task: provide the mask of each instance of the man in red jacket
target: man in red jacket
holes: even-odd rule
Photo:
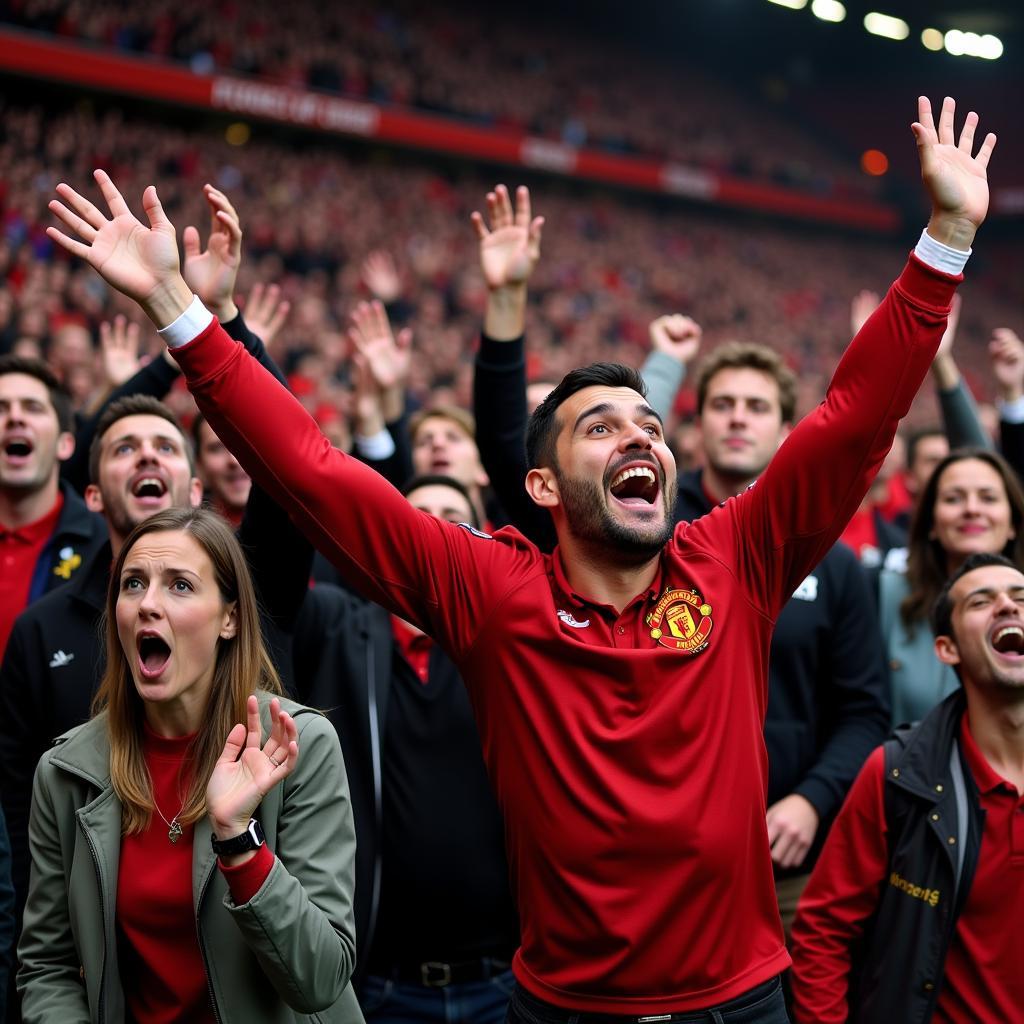
[[[976,115],[969,114],[957,145],[951,99],[945,100],[937,129],[923,97],[914,127],[933,214],[905,270],[841,361],[826,401],[794,430],[756,486],[692,524],[671,525],[677,473],[657,415],[648,407],[636,372],[610,363],[571,372],[535,412],[530,428],[528,492],[552,517],[560,544],[547,556],[512,529],[490,536],[420,514],[373,472],[331,447],[302,408],[229,339],[180,278],[174,232],[151,186],[142,197],[151,227],[138,222],[106,174],[95,174],[112,217],[63,184],[51,209],[82,242],[49,228],[51,238],[89,261],[111,285],[138,301],[171,346],[205,415],[244,467],[282,502],[353,587],[434,636],[453,658],[470,690],[489,772],[505,817],[511,873],[521,915],[522,943],[512,966],[518,981],[510,1021],[677,1020],[699,1010],[725,1022],[785,1022],[777,975],[789,965],[776,906],[765,822],[766,761],[762,732],[767,694],[766,665],[773,620],[796,586],[837,537],[869,485],[933,357],[974,234],[988,210],[986,168],[995,140],[991,134],[972,157]],[[539,243],[540,226],[523,192],[515,214],[492,202],[491,232],[526,253]]]

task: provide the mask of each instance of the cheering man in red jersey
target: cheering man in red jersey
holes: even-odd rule
[[[937,127],[924,97],[914,129],[933,215],[905,269],[841,360],[825,402],[795,429],[755,486],[692,524],[673,525],[674,462],[638,374],[613,363],[570,372],[534,413],[528,434],[528,493],[552,515],[559,546],[547,556],[512,529],[490,536],[418,513],[381,478],[331,447],[301,406],[223,332],[180,277],[175,233],[152,186],[142,196],[149,227],[137,220],[105,172],[96,173],[110,216],[65,184],[50,207],[76,239],[52,227],[49,236],[90,263],[113,286],[139,302],[173,350],[205,415],[248,472],[287,506],[351,586],[431,634],[447,649],[470,690],[489,773],[505,818],[510,867],[522,928],[509,1021],[539,1024],[604,1019],[673,1021],[702,1010],[725,1022],[785,1022],[777,975],[789,965],[776,904],[765,819],[766,761],[762,731],[767,695],[767,656],[774,618],[800,581],[834,542],[866,491],[932,360],[972,241],[988,207],[987,165],[996,139],[989,134],[974,155],[975,113],[955,139],[953,100],[945,100]],[[491,224],[497,243],[521,247],[524,262],[539,250],[541,226],[521,189],[514,217]]]

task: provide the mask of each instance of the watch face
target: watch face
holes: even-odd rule
[[[265,839],[261,824],[254,817],[250,822],[245,832],[225,840],[217,840],[215,836],[211,836],[211,844],[217,856],[228,856],[255,850],[264,844]]]

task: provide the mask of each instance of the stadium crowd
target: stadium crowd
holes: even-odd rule
[[[746,219],[541,179],[511,192],[470,170],[388,152],[262,136],[233,147],[219,134],[87,102],[70,109],[7,101],[0,112],[0,770],[0,942],[9,1020],[211,1020],[566,1024],[612,1022],[1012,1021],[1024,1002],[1021,973],[1024,845],[1024,360],[1019,301],[996,257],[967,256],[988,208],[987,167],[996,141],[946,100],[935,118],[923,99],[914,125],[931,219],[909,259],[905,244]],[[766,119],[750,134],[696,132],[686,154],[656,147],[694,127],[669,99],[623,121],[616,81],[668,98],[678,74],[614,64],[510,32],[485,59],[453,59],[490,24],[479,10],[414,18],[402,4],[349,10],[343,34],[332,13],[299,4],[301,30],[269,31],[270,8],[28,0],[0,5],[5,21],[137,52],[509,124],[562,137],[794,181],[806,165],[841,189],[848,173]],[[229,14],[240,26],[228,43],[211,26]],[[741,108],[721,97],[716,132]]]
[[[0,201],[0,349],[58,338],[56,364],[71,360],[69,386],[79,407],[100,385],[80,325],[97,341],[100,322],[128,309],[107,289],[64,258],[45,236],[47,197],[58,180],[79,180],[95,165],[109,166],[129,188],[154,180],[181,224],[205,224],[201,186],[208,181],[231,194],[245,218],[247,260],[239,281],[243,296],[257,283],[277,284],[293,311],[276,341],[276,356],[322,420],[349,411],[345,332],[352,301],[371,293],[398,304],[397,316],[415,332],[417,356],[410,387],[413,401],[469,401],[472,349],[484,297],[465,221],[487,182],[471,170],[445,171],[426,162],[313,147],[302,153],[270,139],[232,148],[216,134],[183,131],[119,113],[84,108],[59,113],[8,103],[2,113]],[[742,221],[650,201],[547,185],[545,210],[553,230],[532,291],[529,345],[531,379],[556,379],[580,362],[613,358],[639,365],[646,345],[648,322],[678,308],[699,314],[708,348],[727,340],[767,341],[783,353],[800,378],[800,411],[814,407],[849,333],[849,302],[863,288],[881,291],[886,281],[874,270],[899,258],[900,246],[887,242]],[[993,397],[986,377],[978,372],[992,327],[1014,322],[1003,279],[987,286],[1004,265],[995,259],[967,291],[959,342],[972,385],[985,400]],[[375,274],[364,269],[365,258],[381,249],[387,256]],[[911,419],[930,422],[935,409],[927,400]],[[156,340],[147,332],[141,342],[144,355],[156,352]]]
[[[334,8],[300,0],[287,26],[280,25],[275,6],[265,0],[247,4],[162,1],[141,7],[127,3],[90,4],[74,0],[6,0],[0,6],[0,21],[121,51],[186,63],[197,73],[239,73],[297,87],[306,87],[382,103],[408,106],[612,152],[637,154],[834,195],[869,195],[878,191],[874,182],[763,102],[752,99],[697,70],[620,43],[613,51],[582,23],[564,24],[555,12],[537,9],[528,26],[467,2],[424,9],[406,0],[386,5],[364,1]],[[727,129],[742,116],[747,129],[739,135]],[[700,103],[678,103],[678,96],[700,97]],[[226,19],[234,26],[230,36],[220,30]],[[573,47],[564,46],[567,30],[572,32]],[[628,98],[643,95],[640,106]]]

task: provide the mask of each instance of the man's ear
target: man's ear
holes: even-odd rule
[[[203,496],[203,486],[201,480],[197,477],[192,477],[190,481],[189,494],[189,498],[191,507],[196,508],[202,504]]]
[[[68,460],[73,454],[75,450],[76,444],[74,435],[66,431],[60,433],[57,440],[56,452],[58,461],[63,462]]]
[[[84,493],[84,497],[87,508],[91,511],[100,514],[104,514],[104,506],[100,489],[96,484],[88,484]]]
[[[557,480],[552,469],[546,467],[530,469],[525,480],[525,487],[531,499],[536,505],[547,508],[554,508],[560,504]]]
[[[934,641],[934,648],[936,655],[942,663],[952,666],[958,665],[961,659],[959,653],[958,647],[954,639],[950,636],[937,636]]]

